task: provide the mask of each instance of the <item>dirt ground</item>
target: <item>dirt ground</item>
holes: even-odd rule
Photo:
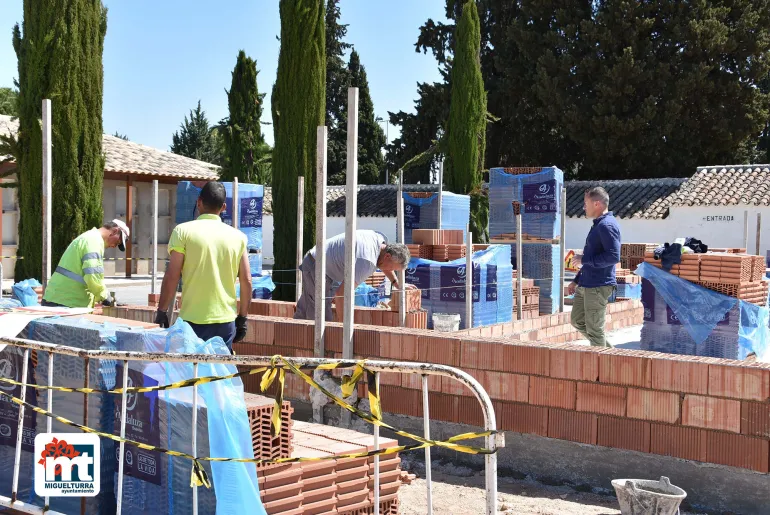
[[[577,491],[569,486],[550,486],[528,479],[498,478],[498,513],[522,515],[613,515],[621,514],[616,498],[610,495],[602,495],[595,493]],[[479,515],[484,513],[485,507],[484,473],[465,468],[435,464],[432,469],[433,481],[433,513],[438,514],[467,515]],[[409,485],[402,485],[399,491],[401,515],[423,515],[427,513],[426,486],[422,464],[416,463],[409,468],[420,476]],[[682,511],[680,515],[701,515]]]

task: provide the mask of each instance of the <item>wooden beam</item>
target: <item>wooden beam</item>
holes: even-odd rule
[[[126,247],[125,254],[126,262],[125,274],[126,278],[130,278],[132,275],[132,249],[133,230],[132,226],[133,220],[133,180],[132,176],[128,176],[126,183],[126,218],[125,222],[132,234],[127,240],[125,247]]]

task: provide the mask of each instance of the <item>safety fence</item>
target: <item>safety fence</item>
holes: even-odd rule
[[[0,376],[0,383],[7,387],[0,390],[0,397],[18,406],[18,416],[11,497],[0,496],[0,505],[25,513],[59,514],[49,509],[49,498],[45,498],[43,507],[18,500],[18,493],[25,411],[30,410],[47,418],[47,432],[51,434],[53,420],[77,430],[119,443],[117,481],[117,514],[121,513],[123,494],[125,444],[191,461],[191,486],[193,490],[193,514],[198,514],[198,486],[212,486],[201,462],[234,462],[261,465],[346,458],[374,457],[374,513],[379,514],[380,476],[379,457],[397,452],[425,449],[428,510],[432,514],[431,446],[471,454],[485,455],[486,514],[497,514],[497,467],[496,450],[504,445],[503,435],[497,431],[495,415],[491,399],[482,386],[470,375],[456,368],[443,365],[393,361],[362,361],[331,359],[215,355],[211,354],[176,354],[105,350],[85,350],[74,347],[14,338],[0,338],[0,351],[9,345],[24,354],[20,381]],[[280,417],[286,373],[295,374],[310,387],[319,391],[337,405],[373,425],[374,449],[365,452],[318,457],[293,457],[268,460],[255,458],[198,456],[197,428],[198,385],[248,376],[261,375],[260,386],[263,392],[278,382],[275,398],[277,409],[273,410],[272,430],[275,435],[281,431]],[[129,440],[126,436],[126,417],[128,398],[139,393],[177,389],[192,388],[192,454]],[[461,434],[439,441],[430,439],[430,421],[428,380],[430,376],[450,378],[468,387],[481,405],[485,428],[483,432]],[[422,437],[395,428],[383,421],[380,396],[380,374],[415,374],[422,377],[424,432]],[[87,407],[87,396],[93,394],[121,395],[120,437],[56,415],[53,400],[53,391],[84,394]],[[90,388],[63,387],[52,384],[56,355],[82,358],[87,367],[90,360],[112,360],[122,364],[122,387],[109,390]],[[192,377],[164,385],[133,387],[128,375],[129,362],[172,363],[192,363]],[[368,412],[359,409],[320,385],[312,376],[314,371],[347,370],[351,373],[343,375],[341,387],[343,397],[347,397],[365,376],[370,407]],[[32,352],[37,362],[41,360],[40,352],[47,353],[47,385],[29,382],[29,365]],[[240,366],[240,372],[223,375],[199,377],[198,364]],[[379,439],[380,427],[416,443],[380,449]],[[29,402],[26,397],[28,388],[47,392],[46,410]],[[485,438],[485,447],[474,447],[459,442],[479,438]],[[8,387],[18,387],[18,397],[8,392]]]

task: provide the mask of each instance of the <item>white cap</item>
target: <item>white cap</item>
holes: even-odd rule
[[[125,251],[125,244],[130,235],[130,231],[127,225],[122,221],[118,219],[115,219],[111,221],[116,224],[120,230],[121,234],[121,241],[118,245],[119,250]]]

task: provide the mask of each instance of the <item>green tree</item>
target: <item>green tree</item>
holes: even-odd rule
[[[113,135],[115,137],[121,139],[125,141],[130,141],[127,135],[119,133],[117,130]]]
[[[189,116],[185,116],[184,121],[180,126],[180,130],[173,134],[172,139],[171,152],[198,160],[218,165],[222,164],[223,159],[221,137],[219,130],[212,130],[208,120],[199,100],[196,108],[190,111]]]
[[[256,184],[265,184],[263,157],[267,148],[261,129],[262,103],[265,95],[258,92],[256,62],[241,50],[238,55],[236,64],[232,74],[232,83],[228,95],[229,116],[221,127],[224,146],[224,162],[221,179],[231,181],[235,177],[244,182]]]
[[[0,115],[18,116],[18,91],[15,89],[6,87],[2,87],[0,90]]]
[[[325,15],[326,69],[326,113],[325,118],[328,131],[327,162],[327,169],[328,185],[340,185],[345,183],[346,163],[347,128],[347,92],[351,82],[350,74],[344,58],[346,51],[351,48],[350,44],[344,41],[348,25],[339,23],[340,15],[339,0],[327,0]]]
[[[376,120],[373,101],[370,94],[365,67],[361,64],[359,55],[354,49],[351,53],[348,68],[351,79],[351,87],[359,87],[359,109],[358,118],[359,128],[358,155],[359,166],[358,179],[360,184],[379,184],[380,180],[380,175],[384,168],[384,158],[382,154],[382,150],[386,143],[385,134],[381,126]]]
[[[275,240],[276,298],[287,300],[295,298],[295,277],[297,237],[296,221],[297,205],[291,200],[297,198],[297,177],[304,176],[304,251],[314,246],[315,224],[315,167],[317,127],[324,124],[326,71],[324,7],[324,0],[280,0],[281,33],[277,77],[272,96],[272,109],[275,143],[272,162],[273,180],[273,198],[283,199],[274,205],[275,234],[281,235]]]
[[[102,149],[103,46],[107,25],[107,12],[100,0],[23,0],[23,30],[18,24],[14,27],[12,40],[17,57],[20,95],[18,105],[19,112],[18,193],[20,209],[19,240],[19,253],[24,259],[17,260],[15,274],[16,278],[41,277],[42,257],[40,230],[42,223],[41,181],[42,143],[42,98],[52,99],[52,189],[56,196],[52,204],[52,258],[55,265],[71,241],[81,233],[103,222],[102,200],[104,164]]]

